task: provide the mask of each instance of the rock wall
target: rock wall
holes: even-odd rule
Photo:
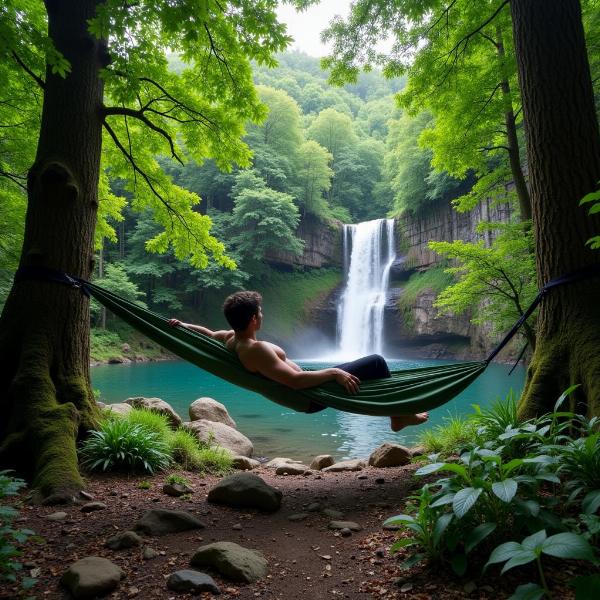
[[[304,241],[304,250],[302,255],[295,255],[283,249],[276,251],[272,251],[267,254],[266,260],[269,264],[278,268],[285,268],[302,267],[306,268],[341,267],[342,263],[341,235],[342,223],[336,221],[328,223],[324,223],[311,216],[302,220],[295,234]]]

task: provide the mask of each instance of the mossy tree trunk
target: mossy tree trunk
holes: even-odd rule
[[[586,241],[600,230],[600,216],[590,217],[579,202],[584,195],[595,189],[600,178],[600,141],[579,0],[511,0],[511,5],[516,53],[523,104],[536,249],[538,282],[540,286],[551,279],[600,263],[600,253],[586,246]],[[600,414],[600,278],[594,277],[578,283],[561,286],[551,291],[542,302],[539,316],[537,345],[530,365],[520,407],[522,416],[530,416],[550,410],[560,394],[572,384],[581,384],[574,397],[578,410],[590,414]]]
[[[66,499],[83,486],[77,464],[76,443],[78,435],[92,426],[97,415],[89,380],[89,301],[79,290],[51,282],[24,281],[14,284],[0,319],[0,463],[27,475],[45,498]],[[99,75],[104,46],[87,33],[87,20],[94,16],[98,0],[46,0],[49,34],[56,47],[70,62],[71,70],[64,79],[47,68],[41,126],[36,158],[28,176],[28,202],[24,241],[20,264],[47,267],[88,278],[93,268],[93,243],[98,201],[97,195],[101,147],[101,108],[103,88]]]

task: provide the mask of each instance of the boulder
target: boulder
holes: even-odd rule
[[[232,467],[235,469],[244,471],[248,470],[252,470],[260,466],[260,462],[254,459],[245,456],[237,455],[232,458]]]
[[[191,514],[184,511],[161,509],[151,509],[145,513],[141,519],[135,524],[134,529],[145,534],[153,536],[158,536],[196,529],[205,528],[204,524]]]
[[[212,578],[208,574],[193,570],[187,569],[177,571],[171,574],[167,581],[167,588],[173,591],[196,594],[203,592],[209,592],[213,594],[220,594],[220,589]]]
[[[363,459],[351,459],[353,460],[341,461],[321,470],[327,472],[359,471],[366,467],[366,461]]]
[[[167,418],[171,426],[175,429],[182,425],[182,419],[168,403],[159,398],[132,397],[125,400],[125,403],[130,405],[135,408],[139,408],[153,411],[163,415]]]
[[[275,512],[281,507],[282,492],[270,486],[256,475],[249,473],[238,473],[227,477],[223,479],[209,491],[207,498],[208,502],[240,508],[256,508],[268,512]]]
[[[110,593],[117,587],[124,574],[123,570],[106,558],[91,556],[81,559],[70,565],[61,578],[61,584],[69,590],[73,597],[77,599],[92,598]]]
[[[237,430],[222,423],[209,421],[204,419],[201,419],[184,424],[184,427],[190,431],[197,437],[200,442],[207,444],[213,442],[226,449],[235,455],[252,456],[253,450],[252,442],[245,436]]]
[[[126,416],[133,408],[128,404],[122,403],[111,404],[107,405],[105,410],[107,410],[118,415],[122,416]]]
[[[189,408],[189,412],[190,420],[193,421],[204,419],[209,421],[222,423],[235,429],[236,428],[236,424],[229,414],[225,406],[221,403],[209,397],[203,397],[194,401]]]
[[[126,549],[142,545],[142,538],[138,534],[133,531],[124,531],[113,536],[106,541],[105,546],[113,550]]]
[[[338,530],[348,529],[351,531],[361,531],[362,527],[358,524],[354,522],[350,521],[332,521],[328,524],[329,529]]]
[[[370,455],[368,465],[381,468],[402,466],[410,463],[412,456],[410,449],[401,445],[387,442],[382,444]]]
[[[277,467],[275,471],[277,475],[301,475],[311,471],[310,470],[309,467],[303,464],[299,463],[288,463]]]
[[[199,548],[192,557],[190,563],[194,567],[212,567],[225,577],[234,581],[251,583],[263,578],[267,574],[268,564],[261,552],[245,548],[233,542],[222,541],[206,545]]]
[[[277,457],[264,464],[265,468],[269,468],[276,469],[282,466],[287,466],[285,465],[291,464],[302,465],[301,461],[291,459],[289,458]]]
[[[310,469],[315,470],[321,470],[334,464],[335,462],[331,455],[317,455],[312,461],[310,465]]]
[[[410,450],[412,457],[421,456],[423,456],[427,454],[427,448],[424,446],[416,446],[411,448],[410,449]]]

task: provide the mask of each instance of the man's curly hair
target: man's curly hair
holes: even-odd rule
[[[225,317],[235,332],[246,330],[253,316],[258,315],[262,300],[261,294],[255,291],[241,291],[228,296],[224,302],[223,309]]]

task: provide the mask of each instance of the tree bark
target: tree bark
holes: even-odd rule
[[[97,416],[89,379],[89,300],[77,289],[51,282],[23,281],[14,283],[0,320],[0,463],[16,469],[33,480],[34,485],[48,500],[65,501],[84,486],[78,470],[76,442],[79,433],[92,427]],[[87,32],[87,20],[94,17],[99,0],[46,0],[49,34],[56,47],[70,63],[71,70],[64,79],[47,67],[41,127],[36,157],[28,175],[28,204],[20,265],[47,267],[88,279],[93,267],[93,243],[98,201],[97,193],[100,162],[102,125],[99,110],[102,104],[103,85],[99,76],[104,46]]]
[[[600,254],[586,246],[586,241],[600,230],[600,216],[588,216],[586,207],[580,207],[579,202],[583,196],[596,188],[600,177],[600,141],[579,0],[511,0],[515,46],[523,104],[535,243],[538,283],[540,287],[551,279],[600,263]],[[572,400],[579,412],[600,414],[600,278],[594,277],[578,283],[572,283],[553,289],[543,300],[538,321],[537,345],[528,372],[526,384],[520,405],[521,414],[527,417],[550,410],[560,394],[572,384],[580,384]]]

